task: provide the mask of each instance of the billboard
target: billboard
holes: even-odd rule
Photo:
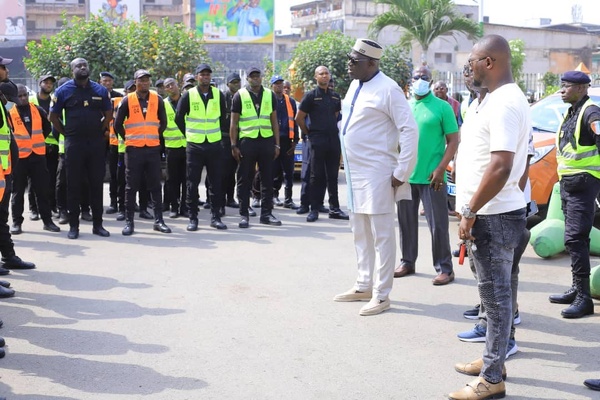
[[[207,43],[272,43],[274,27],[274,0],[196,0],[196,29],[203,37]]]
[[[131,20],[139,22],[140,18],[140,0],[89,0],[90,9],[89,10],[90,14],[99,16],[104,19],[104,21],[108,22],[115,26],[123,25],[127,20]]]
[[[13,47],[16,41],[24,42],[26,38],[26,29],[25,6],[24,1],[10,1],[4,2],[0,8],[0,19],[4,25],[0,26],[0,47]]]

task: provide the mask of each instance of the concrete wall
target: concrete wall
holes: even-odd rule
[[[263,69],[265,65],[264,61],[265,57],[272,58],[273,47],[272,44],[248,44],[244,45],[232,44],[206,44],[205,46],[213,62],[220,62],[228,70],[236,70],[240,69],[245,70],[249,67],[254,66]]]

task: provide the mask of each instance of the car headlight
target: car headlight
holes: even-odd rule
[[[533,157],[532,157],[530,161],[530,165],[532,165],[536,163],[542,159],[555,148],[554,144],[551,145],[543,146],[535,148]]]

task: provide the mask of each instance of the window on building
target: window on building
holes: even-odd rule
[[[56,28],[62,28],[64,25],[63,21],[61,20],[57,20],[56,23]]]
[[[27,20],[26,23],[26,27],[27,31],[35,30],[36,28],[36,21],[34,20]]]
[[[452,63],[452,53],[435,53],[434,56],[434,62],[437,63]]]

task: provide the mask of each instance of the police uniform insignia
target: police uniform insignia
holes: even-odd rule
[[[84,100],[83,105],[85,107],[89,106],[89,102],[86,100]]]
[[[56,103],[57,99],[56,95],[53,95],[51,99],[52,99],[52,102]]]

